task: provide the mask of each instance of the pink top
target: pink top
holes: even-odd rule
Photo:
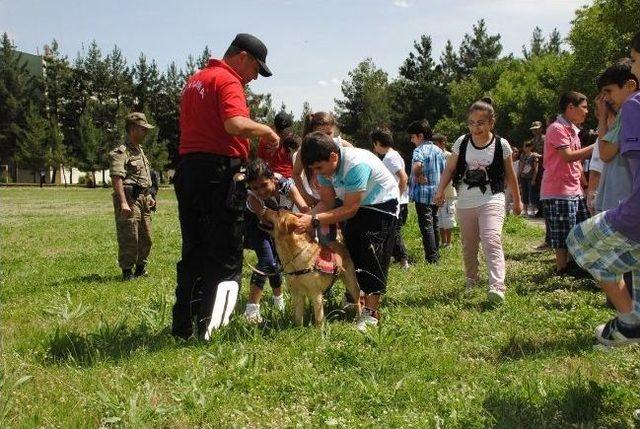
[[[544,172],[541,187],[541,199],[549,199],[582,196],[583,190],[581,184],[581,178],[583,171],[581,160],[568,162],[563,159],[559,151],[565,148],[569,148],[572,150],[578,150],[582,147],[578,135],[578,128],[561,116],[558,116],[557,120],[547,128],[543,160]]]

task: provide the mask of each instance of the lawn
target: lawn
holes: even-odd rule
[[[640,427],[633,410],[640,408],[640,347],[605,349],[595,346],[593,327],[613,316],[593,281],[552,277],[552,253],[535,253],[543,232],[519,218],[509,217],[505,226],[504,243],[507,261],[507,299],[503,306],[489,307],[484,288],[465,296],[460,243],[444,250],[440,264],[426,267],[421,258],[421,243],[414,216],[405,227],[405,239],[415,263],[407,272],[393,265],[380,328],[362,336],[338,309],[342,284],[327,305],[330,318],[324,329],[293,326],[290,306],[284,316],[271,311],[268,289],[263,307],[265,324],[253,327],[237,316],[208,343],[175,341],[169,334],[180,239],[176,200],[171,189],[161,189],[158,212],[153,216],[153,246],[148,278],[123,283],[117,266],[115,228],[109,191],[72,188],[0,188],[2,290],[1,294],[0,427],[128,427],[209,428],[354,427],[443,428]],[[246,302],[248,274],[246,270],[239,312]]]

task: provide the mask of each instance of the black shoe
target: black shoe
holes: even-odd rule
[[[123,269],[122,272],[122,277],[123,281],[128,281],[133,279],[134,278],[134,274],[133,274],[131,269]]]
[[[573,261],[571,261],[567,264],[566,271],[568,275],[578,279],[591,279],[592,277],[589,273],[589,272],[585,270]]]
[[[595,333],[598,342],[607,346],[617,346],[631,344],[640,342],[640,325],[636,326],[629,326],[623,323],[622,324],[617,317],[612,319],[605,324],[600,325],[596,328]]]
[[[144,277],[148,276],[148,271],[146,270],[145,265],[136,265],[136,267],[135,271],[133,275],[135,277]]]

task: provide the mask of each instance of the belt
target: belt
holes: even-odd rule
[[[244,160],[240,158],[234,158],[229,156],[221,155],[205,152],[191,152],[181,156],[180,161],[200,161],[223,164],[224,165],[231,168],[239,166],[243,164]]]

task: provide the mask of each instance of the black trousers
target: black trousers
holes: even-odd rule
[[[243,186],[233,186],[233,174],[239,170],[239,165],[233,166],[230,158],[201,154],[194,154],[183,159],[178,166],[174,178],[174,185],[177,198],[182,238],[182,250],[181,259],[177,265],[177,274],[176,301],[173,308],[173,320],[172,331],[173,335],[186,338],[192,335],[194,320],[197,325],[198,336],[203,338],[212,315],[218,284],[228,280],[240,283],[243,258],[244,212],[246,193]]]
[[[360,208],[354,217],[347,220],[344,230],[344,237],[346,246],[355,265],[357,279],[361,290],[367,294],[383,294],[386,289],[388,271],[395,234],[396,226],[396,217],[391,214],[365,208]]]
[[[438,250],[439,246],[439,233],[437,213],[437,206],[415,202],[415,205],[419,227],[422,237],[423,246],[425,254],[425,259],[427,263],[436,263],[439,259],[439,254]]]
[[[408,215],[408,204],[400,204],[399,217],[396,222],[396,225],[394,243],[392,253],[392,255],[395,261],[408,260],[408,254],[403,239],[401,231],[403,227],[406,223]]]

